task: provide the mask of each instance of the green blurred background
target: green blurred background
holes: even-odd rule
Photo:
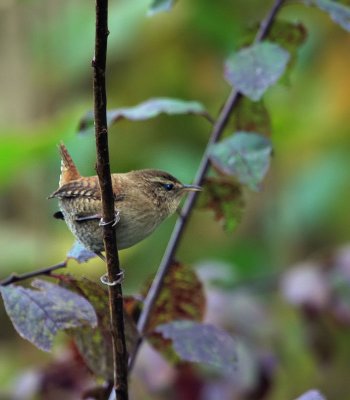
[[[235,280],[268,277],[316,254],[346,244],[350,235],[350,215],[348,211],[350,171],[350,36],[319,10],[295,3],[285,7],[279,16],[284,20],[302,22],[308,30],[308,39],[301,49],[289,85],[278,85],[268,91],[264,101],[270,112],[275,154],[262,193],[249,194],[243,221],[233,235],[225,234],[210,212],[195,211],[179,251],[179,258],[187,263],[200,264],[218,260],[230,266]],[[61,0],[2,0],[0,4],[0,192],[0,279],[14,272],[22,273],[62,261],[74,240],[63,222],[51,218],[57,207],[56,200],[47,201],[47,196],[58,186],[59,162],[57,143],[64,141],[83,175],[94,174],[95,153],[93,136],[78,136],[76,132],[79,120],[84,113],[92,108],[91,60],[93,55],[94,7],[92,2]],[[272,2],[258,0],[214,1],[208,0],[179,1],[172,12],[146,18],[149,0],[110,1],[108,71],[108,108],[131,106],[152,97],[166,96],[201,101],[215,117],[230,89],[223,77],[223,60],[242,42],[247,28],[255,29]],[[113,171],[152,167],[165,169],[186,183],[192,180],[210,133],[209,122],[194,116],[160,117],[144,122],[121,122],[110,130],[111,166]],[[318,387],[332,399],[345,399],[350,391],[348,376],[349,341],[344,330],[333,332],[335,354],[330,370],[322,369],[306,344],[302,319],[296,310],[285,302],[277,289],[257,294],[263,300],[272,319],[276,335],[283,339],[276,350],[279,362],[270,399],[291,399],[309,388]],[[10,392],[23,372],[45,364],[51,358],[17,336],[2,307],[0,311],[0,393]],[[125,292],[132,293],[138,290],[146,278],[157,268],[175,221],[175,216],[144,242],[121,253],[121,262],[126,271]],[[103,274],[104,266],[98,259],[82,266],[70,261],[69,272],[96,278]]]

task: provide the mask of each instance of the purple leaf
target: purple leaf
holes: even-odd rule
[[[315,390],[309,390],[309,391],[305,393],[296,399],[297,400],[326,400],[326,399],[319,391]]]
[[[109,305],[108,294],[107,290],[98,283],[85,278],[81,279],[77,279],[69,275],[65,275],[61,282],[61,285],[84,296],[93,306],[97,316],[98,326],[84,326],[71,329],[67,332],[74,338],[76,345],[82,357],[88,366],[97,376],[102,377],[107,380],[113,379],[113,356],[111,351],[112,345],[112,339],[110,325],[110,318],[108,310]],[[138,340],[138,331],[131,317],[125,311],[124,316],[124,327],[126,339],[126,345],[128,353],[131,354]]]
[[[68,329],[86,325],[96,326],[97,320],[94,309],[86,299],[75,293],[43,280],[34,280],[31,285],[39,290],[34,290],[15,285],[11,285],[0,287],[0,291],[2,295],[7,313],[20,336],[28,340],[41,349],[45,351],[50,351],[54,337],[59,330]]]
[[[96,255],[96,254],[87,249],[78,241],[76,241],[73,245],[72,247],[67,254],[68,259],[69,258],[74,259],[79,263],[87,262],[89,260],[97,256]]]
[[[182,359],[187,361],[207,364],[225,371],[234,371],[236,366],[237,359],[236,352],[236,345],[232,337],[222,330],[212,325],[199,323],[192,321],[183,320],[181,321],[175,321],[160,325],[155,330],[161,333],[164,338],[172,340],[174,349]]]
[[[298,306],[308,305],[313,307],[313,309],[320,310],[325,309],[328,305],[331,299],[331,289],[329,280],[324,272],[317,263],[308,262],[304,262],[293,267],[287,270],[283,275],[280,283],[282,294],[287,301],[292,304]]]

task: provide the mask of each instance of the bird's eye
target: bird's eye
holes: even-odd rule
[[[174,187],[175,186],[171,183],[167,183],[162,185],[165,190],[167,191],[171,191]]]

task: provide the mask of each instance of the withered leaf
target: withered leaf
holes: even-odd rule
[[[155,332],[155,328],[159,325],[176,320],[184,320],[201,321],[204,316],[205,306],[206,302],[203,287],[196,274],[189,266],[175,261],[171,266],[164,282],[163,287],[154,308],[149,322],[147,326],[146,331],[148,341],[168,359],[174,362],[178,361],[178,358],[172,349],[169,340],[165,340],[159,332]],[[148,292],[148,288],[144,291]]]
[[[226,231],[231,232],[234,230],[240,221],[243,213],[244,206],[244,202],[242,190],[242,186],[234,180],[227,177],[211,177],[204,180],[204,189],[199,198],[198,203],[199,207],[214,210],[215,218],[222,223]]]

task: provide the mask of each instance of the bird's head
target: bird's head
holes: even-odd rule
[[[140,186],[140,190],[143,186],[143,192],[152,197],[156,206],[167,211],[168,215],[173,214],[177,209],[181,200],[185,194],[191,191],[198,191],[202,190],[200,186],[182,184],[179,180],[170,174],[160,170],[146,169],[144,170],[134,171],[133,173],[138,175],[138,179]]]

